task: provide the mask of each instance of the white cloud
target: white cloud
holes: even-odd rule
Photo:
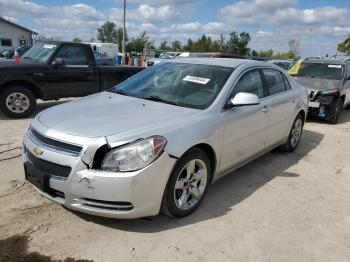
[[[128,0],[127,21],[127,29],[130,37],[137,37],[141,31],[147,31],[151,39],[158,43],[163,40],[173,40],[177,39],[186,42],[188,38],[197,38],[204,33],[214,38],[218,37],[220,33],[227,34],[234,30],[240,31],[247,30],[252,34],[251,48],[258,49],[273,48],[277,51],[283,51],[288,49],[287,41],[293,37],[301,40],[301,49],[307,52],[310,48],[311,35],[308,28],[313,27],[313,36],[320,46],[326,46],[330,50],[336,50],[336,44],[342,40],[350,31],[350,13],[349,8],[340,8],[329,6],[305,9],[298,8],[297,4],[298,0],[241,0],[217,9],[217,20],[203,23],[193,18],[200,1],[196,0]],[[39,32],[48,36],[58,36],[65,40],[70,40],[77,36],[84,39],[96,38],[97,30],[104,22],[110,20],[121,26],[123,13],[122,8],[99,9],[85,3],[79,3],[67,5],[53,5],[48,6],[25,0],[1,0],[1,14],[16,20],[21,24],[28,27],[26,22],[31,21],[30,27],[35,27]],[[113,0],[121,4],[122,0]]]

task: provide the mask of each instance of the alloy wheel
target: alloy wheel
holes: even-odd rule
[[[302,131],[302,121],[301,119],[297,119],[294,124],[292,129],[291,136],[291,145],[293,148],[296,147],[300,139]]]
[[[174,190],[174,196],[176,205],[179,209],[183,210],[187,210],[191,208],[196,205],[201,198],[205,190],[207,182],[208,176],[208,172],[205,164],[203,160],[197,159],[193,159],[185,165],[179,174],[177,178]]]

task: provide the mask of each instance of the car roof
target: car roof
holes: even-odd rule
[[[243,59],[225,58],[181,58],[183,59],[178,59],[170,61],[168,62],[177,63],[188,63],[195,64],[212,65],[235,68],[242,64],[248,64],[254,66],[262,65],[266,65],[266,63],[261,61]]]
[[[309,60],[304,60],[303,63],[312,63],[329,64],[339,64],[343,65],[344,64],[344,60],[334,59],[307,59]]]
[[[285,63],[290,63],[288,64],[295,62],[291,60],[276,59],[270,59],[272,60],[268,60],[267,62],[274,63],[274,62]]]

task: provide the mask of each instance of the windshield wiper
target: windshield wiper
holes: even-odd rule
[[[184,106],[174,101],[167,100],[155,95],[151,95],[153,96],[143,97],[141,98],[144,99],[152,101],[165,103],[173,105],[182,106]]]

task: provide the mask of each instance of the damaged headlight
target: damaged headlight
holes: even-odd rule
[[[120,172],[135,171],[143,168],[147,166],[155,160],[162,153],[165,146],[167,142],[166,139],[160,136],[156,136],[134,142],[123,147],[117,148],[107,153],[102,162],[101,168],[106,171]]]

